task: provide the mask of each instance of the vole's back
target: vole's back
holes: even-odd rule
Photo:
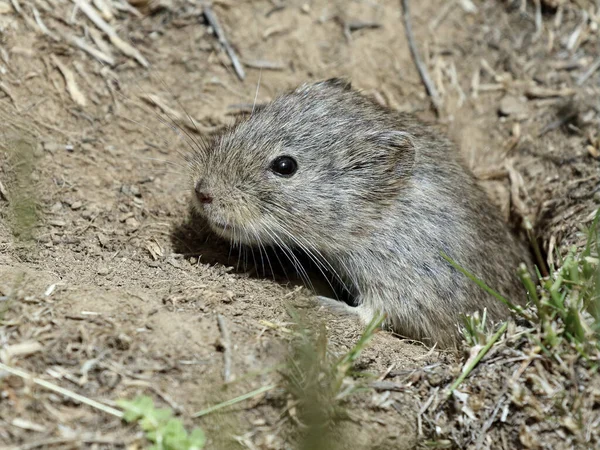
[[[527,248],[511,234],[490,200],[461,162],[453,145],[435,130],[417,122],[412,118],[399,115],[397,126],[411,134],[415,148],[414,166],[408,185],[397,199],[378,234],[352,258],[352,262],[342,261],[342,266],[365,264],[365,278],[358,283],[361,296],[372,299],[375,310],[386,312],[395,330],[404,335],[444,346],[453,346],[458,335],[459,315],[487,309],[489,319],[498,320],[507,315],[507,309],[503,304],[453,268],[441,257],[441,251],[514,303],[523,304],[526,294],[516,275],[516,270],[521,261],[530,264]],[[379,252],[371,250],[382,243],[384,250]],[[373,270],[376,266],[386,270]]]

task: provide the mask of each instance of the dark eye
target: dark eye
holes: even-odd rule
[[[297,170],[298,166],[296,160],[291,157],[287,156],[279,156],[272,161],[270,168],[275,174],[285,177],[289,177],[293,175]]]

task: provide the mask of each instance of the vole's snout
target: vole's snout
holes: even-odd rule
[[[196,183],[196,184],[194,189],[196,197],[201,204],[209,204],[213,202],[213,198],[211,194],[209,193],[204,185],[204,184],[201,180]]]

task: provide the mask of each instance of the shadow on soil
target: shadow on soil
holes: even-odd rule
[[[246,275],[251,278],[272,280],[284,286],[304,286],[318,295],[339,299],[353,305],[353,296],[335,277],[331,272],[318,267],[307,254],[297,250],[293,253],[294,263],[281,249],[269,248],[259,250],[256,248],[233,246],[210,231],[209,227],[203,218],[196,214],[190,209],[185,220],[174,227],[171,232],[171,241],[174,251],[187,257],[199,257],[203,263],[214,265],[219,264],[233,268],[234,273]]]

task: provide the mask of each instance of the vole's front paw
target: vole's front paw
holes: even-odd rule
[[[371,323],[375,315],[374,311],[365,304],[363,303],[355,307],[349,305],[342,301],[323,296],[316,296],[315,298],[320,306],[333,313],[342,316],[358,318],[365,324]]]

